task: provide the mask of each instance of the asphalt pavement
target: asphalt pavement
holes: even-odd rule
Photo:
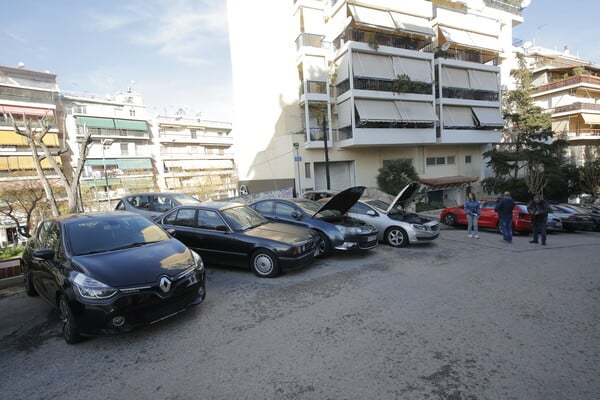
[[[463,399],[552,399],[587,400],[600,398],[600,268],[598,264],[600,233],[549,234],[547,247],[528,243],[530,237],[516,235],[512,244],[505,243],[497,232],[482,230],[480,239],[467,238],[466,230],[443,227],[440,238],[429,244],[398,249],[382,245],[366,255],[337,255],[274,279],[259,279],[250,272],[236,269],[208,267],[207,301],[195,309],[151,327],[127,335],[91,338],[75,346],[65,344],[59,333],[57,313],[40,299],[27,297],[20,287],[0,292],[0,397],[8,399]]]

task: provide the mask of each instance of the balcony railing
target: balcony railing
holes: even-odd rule
[[[431,40],[427,40],[397,35],[392,35],[352,28],[347,28],[343,33],[334,40],[333,44],[335,49],[338,50],[345,43],[350,41],[368,43],[371,45],[384,46],[414,50],[420,50],[431,44]]]
[[[521,7],[511,3],[516,3],[515,1],[499,0],[484,0],[484,3],[489,7],[490,7],[506,11],[518,15],[522,15]]]
[[[593,111],[600,111],[600,104],[588,103],[576,102],[569,105],[557,107],[554,108],[553,113],[556,114],[565,112],[576,111],[588,110]]]
[[[499,101],[499,93],[490,91],[476,90],[460,88],[442,87],[442,98],[457,99],[479,100],[482,101]],[[439,97],[439,93],[436,92],[436,96]]]
[[[301,94],[307,93],[326,94],[327,92],[327,82],[317,81],[308,81],[307,80],[306,85],[302,85],[301,89]],[[307,90],[304,89],[306,88]]]
[[[538,93],[558,89],[563,87],[581,84],[585,83],[600,86],[600,77],[589,75],[577,75],[564,79],[554,82],[540,86],[535,90],[535,93]]]
[[[299,51],[302,47],[310,47],[327,49],[331,47],[331,42],[324,41],[324,35],[305,33],[301,33],[296,40],[296,47]]]
[[[116,136],[132,138],[139,138],[148,139],[150,134],[146,131],[129,130],[121,129],[115,129],[93,128],[87,128],[88,132],[93,136]],[[82,136],[85,134],[83,126],[78,126],[78,136]]]
[[[451,48],[445,51],[437,50],[435,47],[431,46],[423,51],[425,51],[434,53],[434,58],[442,58],[460,61],[464,61],[497,66],[499,65],[499,57],[496,55],[487,54],[481,51],[472,49],[457,49]]]
[[[399,85],[397,81],[393,80],[369,78],[354,78],[354,88],[360,90],[368,90],[401,93],[426,94],[433,94],[432,84],[422,82],[414,81],[407,82],[406,85]]]

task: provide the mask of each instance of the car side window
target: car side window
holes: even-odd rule
[[[126,209],[125,206],[124,202],[123,201],[119,201],[116,207],[115,206],[115,210],[124,211]]]
[[[348,210],[350,211],[348,212],[357,214],[366,215],[368,211],[372,210],[370,207],[362,203],[358,202],[357,202]]]
[[[255,209],[260,213],[266,212],[268,213],[272,212],[273,206],[273,202],[271,201],[260,201],[262,202],[258,202],[255,206]]]
[[[62,244],[60,227],[58,223],[53,222],[48,230],[47,243],[45,247],[53,250],[55,254],[55,259],[61,259],[63,255],[62,248]]]
[[[149,211],[162,212],[168,211],[171,207],[171,202],[166,196],[158,195],[151,195],[153,196],[148,196],[149,200]]]
[[[275,214],[279,215],[292,216],[292,214],[295,210],[296,209],[292,206],[288,204],[281,202],[276,202],[275,205]]]
[[[495,208],[496,204],[496,202],[494,201],[485,201],[481,206],[481,208]]]
[[[129,203],[129,204],[136,208],[141,209],[148,209],[149,207],[149,200],[147,195],[142,195],[140,196],[133,196],[126,198]]]
[[[190,209],[184,208],[186,209],[181,209],[174,212],[165,217],[164,222],[171,225],[192,227],[196,226],[196,210]]]
[[[199,228],[216,230],[217,227],[225,225],[225,223],[221,217],[218,213],[212,210],[199,210],[198,215],[198,221],[197,225]]]
[[[44,221],[39,227],[37,233],[37,241],[40,248],[46,248],[45,245],[47,240],[48,232],[51,226],[51,221]]]

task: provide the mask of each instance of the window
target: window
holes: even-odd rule
[[[349,212],[357,214],[366,215],[368,211],[373,211],[370,207],[362,203],[358,202],[357,202],[350,208]]]
[[[85,105],[76,105],[73,109],[73,113],[84,114],[88,113],[87,112],[86,107]]]
[[[305,177],[307,178],[311,178],[311,172],[310,163],[305,163]]]
[[[198,221],[198,227],[204,229],[209,229],[216,230],[218,226],[225,226],[225,223],[219,214],[212,210],[199,210]]]
[[[191,139],[197,139],[197,130],[192,130],[190,131],[191,135]]]
[[[135,109],[130,109],[129,111],[129,115],[131,116],[135,116]]]
[[[178,226],[182,226],[193,227],[195,224],[195,217],[196,211],[193,209],[189,209],[183,208],[185,209],[180,209],[170,214],[164,219],[165,223]]]
[[[122,143],[120,144],[121,154],[124,155],[128,155],[128,151],[129,147],[128,143]]]
[[[456,161],[455,160],[455,156],[439,156],[435,157],[427,157],[426,160],[426,165],[428,166],[441,165],[454,165]]]
[[[455,156],[449,156],[447,157],[446,158],[446,163],[449,165],[454,165],[455,163]]]
[[[285,203],[277,202],[275,205],[275,214],[279,215],[288,216],[292,216],[292,214],[295,210],[294,207]]]
[[[465,164],[470,164],[471,162],[471,155],[466,155],[465,158]]]
[[[273,202],[271,201],[261,201],[255,205],[255,209],[259,212],[261,213],[265,212],[270,213],[272,212],[273,204]]]
[[[427,166],[431,166],[436,165],[436,158],[432,157],[428,157],[427,159],[426,157],[426,164]]]

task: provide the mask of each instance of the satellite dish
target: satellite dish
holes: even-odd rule
[[[527,7],[531,4],[531,0],[523,0],[521,3],[521,8],[525,8]]]
[[[528,49],[532,47],[533,45],[534,44],[530,41],[528,41],[524,43],[523,42],[523,46],[522,44],[523,49]]]
[[[442,45],[441,45],[440,49],[443,51],[447,51],[450,47],[451,43],[450,42],[446,42]]]

